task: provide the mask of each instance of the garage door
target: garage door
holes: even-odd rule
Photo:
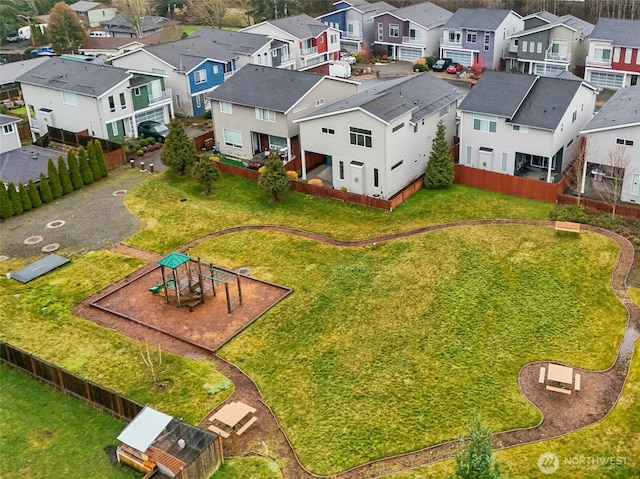
[[[472,53],[470,52],[450,51],[444,50],[443,54],[443,58],[449,58],[455,63],[459,63],[464,66],[470,66],[473,64],[472,57]]]
[[[615,89],[622,88],[623,84],[623,74],[619,74],[606,72],[602,72],[592,71],[590,81],[593,85],[604,88],[610,88]]]
[[[404,61],[410,61],[412,62],[417,59],[422,57],[422,53],[421,49],[403,47],[399,47],[398,52],[398,59]]]
[[[151,110],[140,113],[135,116],[136,121],[136,125],[144,121],[155,121],[163,124],[165,123],[164,112],[164,107],[161,107],[154,110]]]
[[[566,71],[565,67],[559,65],[543,64],[535,64],[535,74],[543,76],[555,76],[558,72]]]

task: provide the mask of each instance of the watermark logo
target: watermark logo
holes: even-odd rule
[[[539,468],[542,473],[547,474],[551,474],[555,473],[558,469],[560,465],[560,461],[557,455],[553,453],[549,452],[545,452],[540,455],[537,462]]]

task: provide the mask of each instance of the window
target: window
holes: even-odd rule
[[[62,99],[63,103],[67,105],[78,106],[78,101],[77,96],[75,93],[64,91],[62,91]]]
[[[269,145],[270,149],[277,149],[281,151],[287,148],[287,139],[285,138],[272,135],[269,135]]]
[[[501,170],[502,172],[506,172],[507,171],[508,163],[508,154],[506,153],[502,153],[502,159]]]
[[[194,81],[196,85],[207,82],[207,76],[205,68],[200,70],[194,72]],[[218,67],[214,65],[214,72],[215,74],[215,69]]]
[[[476,43],[477,41],[477,32],[475,31],[468,31],[466,35],[466,39],[467,43]]]
[[[489,51],[490,49],[491,38],[491,34],[489,33],[485,33],[484,40],[484,51]]]
[[[350,144],[370,148],[372,147],[372,135],[371,130],[366,130],[358,128],[350,127]]]
[[[395,37],[395,38],[399,37],[399,25],[397,24],[390,24],[389,27],[389,36],[391,37]]]
[[[632,146],[634,145],[634,141],[632,140],[622,139],[618,138],[616,141],[617,144],[622,145],[628,146]]]
[[[133,89],[134,96],[139,96],[141,95],[141,91],[139,87],[137,87]]]
[[[220,104],[220,111],[223,112],[221,113],[232,114],[232,104],[229,102],[221,101]]]
[[[603,63],[608,64],[610,61],[611,55],[611,51],[609,48],[605,48],[601,47],[600,48],[596,47],[594,51],[594,60],[598,63]]]
[[[631,62],[632,54],[633,50],[630,48],[625,48],[625,54],[624,63],[626,64],[630,64]]]
[[[277,50],[275,49],[273,50],[272,51],[272,57],[275,58],[277,57]],[[260,58],[262,57],[258,56],[258,60],[260,60]]]
[[[439,117],[441,117],[449,113],[450,111],[450,105],[446,105],[446,106],[440,109],[439,113]]]
[[[256,108],[256,117],[257,119],[266,121],[275,122],[276,118],[275,111],[266,109],[258,108]]]
[[[639,65],[640,65],[640,49],[638,49],[636,55],[636,64]]]
[[[373,173],[373,186],[377,188],[378,186],[379,188],[379,170],[376,168],[374,168]]]
[[[119,136],[119,133],[118,122],[113,122],[112,124],[111,122],[112,135],[115,137]]]
[[[567,149],[574,143],[574,139],[571,139],[567,145]]]
[[[378,22],[377,27],[377,40],[379,41],[383,41],[384,37],[384,25],[382,22]]]
[[[201,108],[202,106],[202,95],[196,95],[195,98],[195,102],[196,108]]]
[[[344,170],[344,163],[343,161],[339,161],[339,178],[340,180],[344,180],[345,179]]]
[[[236,148],[242,148],[242,139],[241,132],[239,131],[228,129],[223,129],[224,144]]]
[[[512,130],[517,132],[526,133],[528,132],[528,127],[519,125],[512,125]]]
[[[572,117],[572,123],[576,121],[577,119],[577,110],[573,112]]]
[[[391,171],[395,170],[403,164],[403,160],[400,160],[400,161],[391,166]]]
[[[335,134],[335,130],[330,128],[326,128],[324,127],[320,130],[322,130],[322,133],[327,134],[333,135]]]
[[[126,101],[125,93],[120,93],[119,96],[120,101],[121,109],[125,109],[127,108]]]
[[[541,54],[542,52],[542,44],[541,42],[537,42],[536,45],[536,53]]]
[[[213,72],[214,74],[218,74],[219,72],[219,65],[213,65]]]
[[[528,42],[525,40],[523,40],[522,43],[522,51],[523,53],[527,51]]]
[[[414,29],[410,28],[409,31],[409,35],[410,39],[419,40],[421,37],[421,31],[419,30]]]
[[[449,31],[449,43],[458,44],[456,43],[461,43],[461,32],[459,31]]]
[[[325,102],[324,98],[322,98],[317,100],[316,99],[315,106],[317,107],[322,106]]]
[[[108,100],[110,111],[111,112],[115,112],[116,110],[114,97],[109,95]]]
[[[3,126],[3,133],[5,134],[9,134],[14,132],[14,124],[6,124],[4,125]]]
[[[337,36],[336,34],[332,34],[331,36],[330,34],[330,42],[331,44],[335,44],[337,41]]]
[[[640,174],[636,173],[633,173],[632,176],[630,194],[634,195],[638,195],[639,190],[640,178]]]
[[[471,165],[472,163],[472,150],[471,146],[467,146],[466,149],[466,163],[467,165]]]
[[[619,62],[620,60],[621,47],[614,47],[613,61],[615,62]]]
[[[405,122],[402,122],[394,127],[393,126],[392,132],[396,133],[395,132],[401,129],[405,126]]]
[[[474,114],[474,130],[495,133],[497,128],[497,124],[496,117],[487,115],[478,114]]]
[[[533,53],[534,51],[535,46],[535,42],[531,41],[529,43],[529,53]]]

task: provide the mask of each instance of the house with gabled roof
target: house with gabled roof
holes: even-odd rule
[[[100,23],[109,34],[113,37],[119,37],[138,38],[135,28],[131,24],[123,15],[117,15],[112,18],[101,22]],[[176,22],[165,17],[159,16],[144,16],[141,27],[142,33],[142,38],[169,27],[174,27]]]
[[[253,65],[246,65],[227,81],[206,96],[210,101],[217,149],[224,154],[245,160],[250,160],[257,154],[278,150],[286,163],[300,158],[299,127],[294,120],[325,105],[349,96],[356,92],[357,83],[312,73]]]
[[[10,115],[0,114],[1,139],[0,144],[0,153],[2,153],[20,148],[21,144],[17,126],[21,121],[21,119]]]
[[[588,40],[588,53],[585,68],[585,80],[601,88],[616,89],[626,86],[637,85],[640,74],[640,20],[631,20],[604,18],[599,18]]]
[[[342,1],[334,2],[334,11],[325,14],[317,17],[316,19],[340,31],[340,48],[349,52],[359,52],[372,45],[375,32],[372,17],[381,13],[394,11],[397,8],[383,1],[369,3],[365,1],[357,1],[353,0],[352,2]]]
[[[460,165],[509,175],[526,177],[549,182],[558,181],[573,159],[571,149],[580,131],[593,116],[598,89],[568,72],[562,72],[555,77],[545,77],[515,73],[486,71],[458,107],[460,118],[459,132],[460,138]]]
[[[385,54],[398,60],[413,61],[421,57],[438,55],[439,40],[442,34],[442,27],[450,18],[453,14],[449,11],[430,2],[423,2],[374,15],[372,19],[375,30],[373,45],[375,54]]]
[[[329,26],[305,14],[293,16],[264,21],[240,30],[242,32],[256,33],[269,36],[289,44],[289,52],[295,60],[295,70],[324,69],[328,72],[328,62],[339,59],[340,41],[340,33],[338,29]]]
[[[85,28],[94,27],[98,27],[102,22],[110,20],[117,15],[117,11],[115,7],[98,2],[80,0],[69,5],[70,7],[76,14]]]
[[[231,52],[225,47],[200,36],[193,36],[184,39],[168,43],[148,46],[111,58],[112,65],[141,72],[154,72],[164,75],[167,88],[171,89],[173,96],[173,107],[175,112],[184,116],[202,116],[207,108],[205,101],[205,94],[218,86],[235,73],[236,69],[237,54]]]
[[[330,168],[331,185],[335,188],[344,188],[353,193],[383,199],[389,199],[424,174],[439,122],[443,122],[446,128],[447,141],[452,145],[456,127],[456,103],[462,96],[456,87],[430,74],[416,74],[412,76],[384,82],[357,94],[313,111],[294,122],[300,125],[300,136],[302,155],[302,177],[306,177],[307,171],[319,165]]]
[[[443,33],[440,46],[440,57],[450,59],[465,66],[477,65],[490,70],[498,70],[503,53],[509,46],[509,36],[523,29],[524,24],[520,15],[511,10],[480,8],[473,9],[459,8],[443,26]]]
[[[552,76],[562,71],[575,72],[577,67],[584,67],[587,51],[587,38],[593,29],[594,25],[572,15],[556,16],[548,12],[539,12],[523,18],[524,24],[524,29],[511,35],[509,39],[509,46],[504,55],[506,69],[523,73]]]
[[[137,125],[143,121],[151,120],[166,124],[174,115],[171,100],[171,91],[165,87],[165,76],[159,73],[139,72],[113,66],[68,60],[52,57],[16,79],[21,85],[33,136],[46,134],[49,126],[75,132],[86,131],[89,136],[117,141],[138,136]]]
[[[582,192],[588,183],[600,184],[609,182],[613,179],[617,180],[622,179],[620,191],[620,200],[625,202],[640,203],[640,84],[619,89],[581,130],[580,134],[585,136],[586,142]]]

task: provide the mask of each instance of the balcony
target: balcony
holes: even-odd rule
[[[609,68],[611,67],[611,59],[596,58],[592,57],[587,57],[586,60],[586,66],[606,67]]]
[[[414,37],[406,36],[402,36],[402,42],[403,44],[407,44],[425,46],[426,44],[426,39]],[[460,45],[458,46],[461,46],[461,42]]]
[[[353,32],[341,31],[341,39],[345,40],[360,41],[364,38],[363,37],[362,33]]]
[[[149,105],[155,104],[164,101],[173,99],[172,98],[172,90],[170,89],[166,89],[156,96],[153,96],[149,95]]]
[[[315,47],[305,48],[304,47],[301,51],[301,54],[304,58],[304,56],[315,55],[318,53],[318,49],[316,45]]]
[[[457,40],[452,40],[447,37],[448,38],[442,38],[440,43],[442,47],[462,48],[462,41],[461,39]]]
[[[325,55],[319,55],[319,56],[308,58],[304,60],[304,65],[305,67],[309,67],[323,63],[327,61]]]
[[[545,60],[550,61],[567,62],[567,63],[571,61],[571,53],[566,52],[566,53],[555,52],[551,51],[553,46],[550,46],[545,53]]]

